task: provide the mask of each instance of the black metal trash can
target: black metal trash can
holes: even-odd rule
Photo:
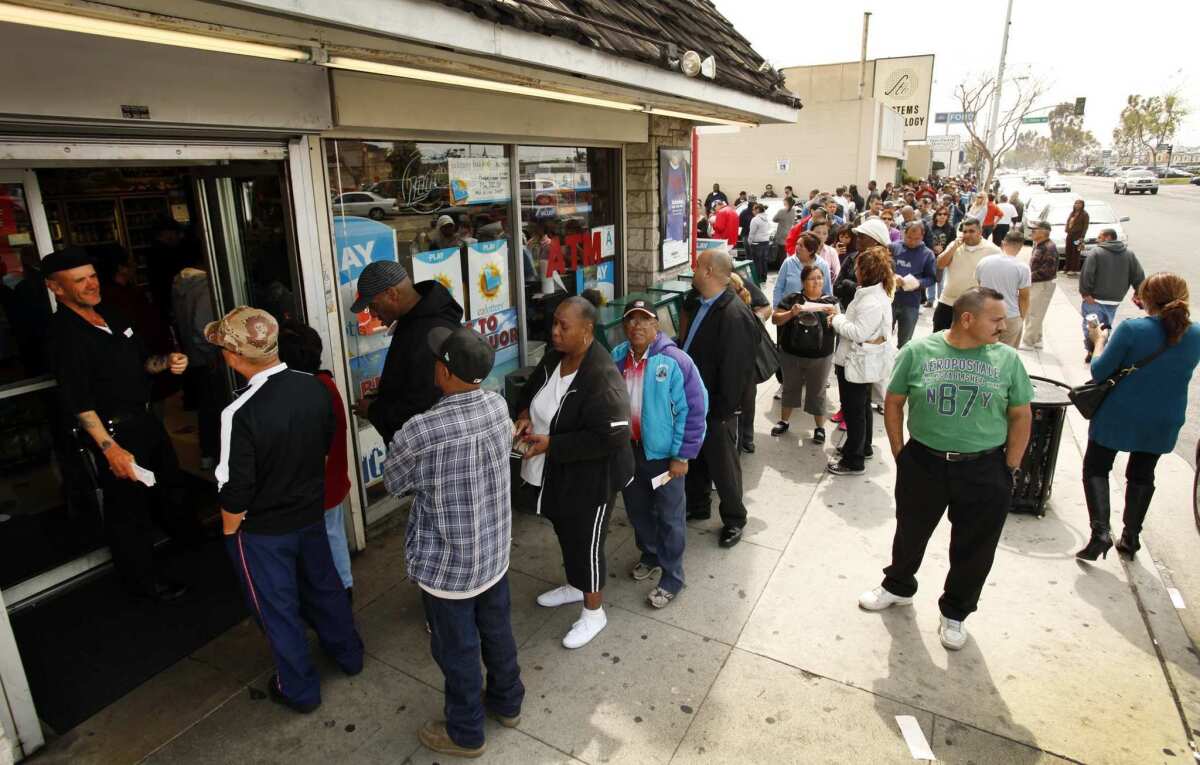
[[[1045,514],[1045,504],[1051,494],[1059,447],[1067,409],[1071,404],[1067,394],[1070,389],[1066,384],[1046,378],[1030,375],[1034,390],[1034,397],[1031,403],[1032,415],[1032,426],[1029,444],[1021,464],[1021,473],[1013,491],[1011,512],[1034,514],[1040,517]]]

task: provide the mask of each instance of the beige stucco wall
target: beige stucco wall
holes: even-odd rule
[[[735,133],[701,133],[699,140],[699,173],[701,196],[707,194],[714,182],[720,183],[724,191],[734,194],[743,189],[755,194],[761,193],[766,183],[772,183],[778,193],[787,185],[792,185],[798,195],[803,196],[812,188],[831,190],[839,185],[858,183],[862,189],[874,177],[879,158],[878,141],[881,106],[876,101],[856,99],[805,104],[799,123],[743,129]],[[778,161],[786,159],[791,163],[787,172],[779,172]],[[895,159],[890,163],[894,173]],[[880,180],[892,179],[890,174]]]

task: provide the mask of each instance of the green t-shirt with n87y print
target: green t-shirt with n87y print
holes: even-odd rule
[[[908,429],[912,438],[935,450],[970,453],[992,449],[1006,443],[1008,430],[1007,409],[1029,403],[1033,396],[1033,388],[1023,363],[1014,349],[1001,343],[993,343],[971,349],[958,349],[947,343],[944,330],[909,342],[899,353],[888,388],[888,392],[907,396]]]

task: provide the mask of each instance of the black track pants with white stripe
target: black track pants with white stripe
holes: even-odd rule
[[[597,592],[603,589],[607,576],[605,547],[615,494],[602,504],[587,508],[579,508],[570,513],[555,512],[551,519],[562,550],[567,582],[572,586],[584,592]]]

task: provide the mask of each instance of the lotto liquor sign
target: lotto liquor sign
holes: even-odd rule
[[[904,121],[904,142],[926,140],[930,118],[929,108],[933,75],[934,55],[930,55],[877,59],[874,63],[874,80],[873,97],[886,105],[902,116]]]

